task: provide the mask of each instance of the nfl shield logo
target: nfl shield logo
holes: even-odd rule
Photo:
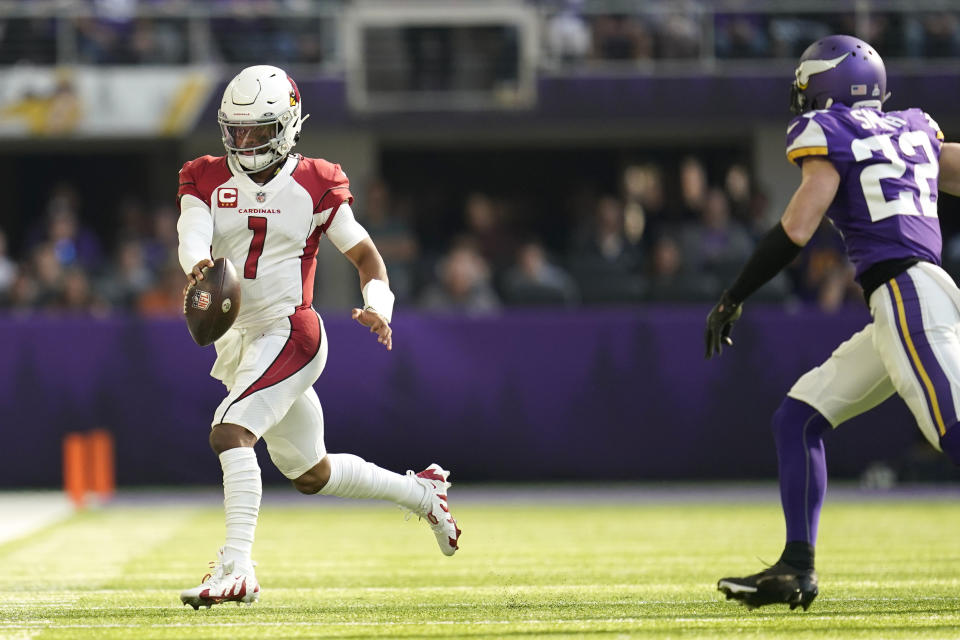
[[[200,309],[201,311],[205,311],[209,308],[213,298],[209,292],[200,290],[202,291],[196,291],[192,302],[194,307]]]
[[[265,202],[266,196],[265,192],[260,191],[258,192],[257,192],[255,196],[258,203],[262,203]]]

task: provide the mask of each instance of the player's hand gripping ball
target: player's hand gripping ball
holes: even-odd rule
[[[190,334],[198,345],[205,346],[222,337],[233,324],[239,311],[241,300],[241,288],[239,279],[234,265],[227,258],[218,258],[213,262],[213,266],[205,266],[200,269],[194,268],[195,275],[198,271],[203,277],[190,277],[194,284],[189,284],[185,290],[184,313]]]
[[[742,304],[733,303],[725,291],[720,300],[713,308],[707,317],[705,337],[706,347],[706,358],[710,359],[715,355],[721,355],[723,344],[733,347],[733,342],[731,336],[733,325],[742,316]]]

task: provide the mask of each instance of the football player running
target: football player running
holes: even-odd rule
[[[382,257],[364,229],[353,217],[348,179],[339,165],[293,153],[304,120],[299,89],[283,70],[270,66],[253,66],[243,70],[226,86],[218,116],[226,156],[203,156],[184,164],[179,177],[179,259],[191,285],[203,277],[202,268],[212,265],[211,257],[227,256],[242,272],[242,305],[233,327],[215,343],[217,358],[210,374],[224,383],[228,393],[214,413],[209,440],[222,465],[227,534],[214,570],[200,585],[181,592],[181,601],[197,608],[227,601],[256,602],[260,591],[250,556],[261,500],[261,476],[253,446],[262,437],[273,462],[301,493],[390,500],[429,522],[444,555],[454,555],[460,531],[447,506],[448,472],[434,463],[419,473],[396,474],[349,454],[329,454],[325,451],[321,404],[312,386],[325,367],[327,344],[322,320],[311,306],[318,243],[324,234],[357,269],[365,307],[351,311],[353,319],[370,330],[387,350],[392,349],[391,315],[394,302]]]
[[[924,436],[954,462],[960,464],[960,429],[957,406],[960,388],[960,290],[941,266],[941,235],[937,214],[938,191],[960,195],[960,144],[946,143],[936,122],[921,109],[884,112],[882,106],[887,96],[885,66],[871,45],[851,36],[833,35],[815,42],[801,55],[792,88],[791,107],[796,116],[787,126],[786,157],[801,168],[801,182],[777,225],[764,236],[740,274],[709,314],[706,323],[706,357],[720,354],[724,344],[732,346],[731,329],[742,313],[742,302],[798,255],[826,215],[841,233],[874,320],[845,342],[822,364],[799,378],[771,420],[778,454],[781,500],[786,522],[786,545],[775,565],[753,575],[720,579],[718,589],[751,608],[776,603],[807,609],[819,591],[813,558],[820,512],[827,484],[822,434],[898,393],[905,400]]]

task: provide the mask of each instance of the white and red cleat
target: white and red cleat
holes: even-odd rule
[[[452,483],[447,481],[450,472],[441,468],[438,464],[434,463],[421,472],[414,474],[411,470],[406,473],[426,489],[425,496],[418,509],[412,512],[429,523],[434,533],[441,550],[446,556],[452,556],[458,549],[458,540],[461,532],[448,507],[447,492]]]
[[[218,554],[218,559],[216,563],[212,563],[212,573],[206,575],[199,586],[182,591],[180,597],[184,605],[192,605],[196,611],[201,605],[209,608],[213,605],[225,602],[233,602],[251,604],[259,599],[260,589],[252,566],[244,568],[236,567],[235,561],[223,563],[222,559],[223,553],[222,548]]]

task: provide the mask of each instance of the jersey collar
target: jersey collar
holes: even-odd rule
[[[233,157],[228,157],[228,162],[239,189],[254,198],[260,204],[267,202],[287,185],[300,160],[299,154],[289,154],[277,174],[269,181],[262,185],[257,184],[245,173],[237,170]]]

